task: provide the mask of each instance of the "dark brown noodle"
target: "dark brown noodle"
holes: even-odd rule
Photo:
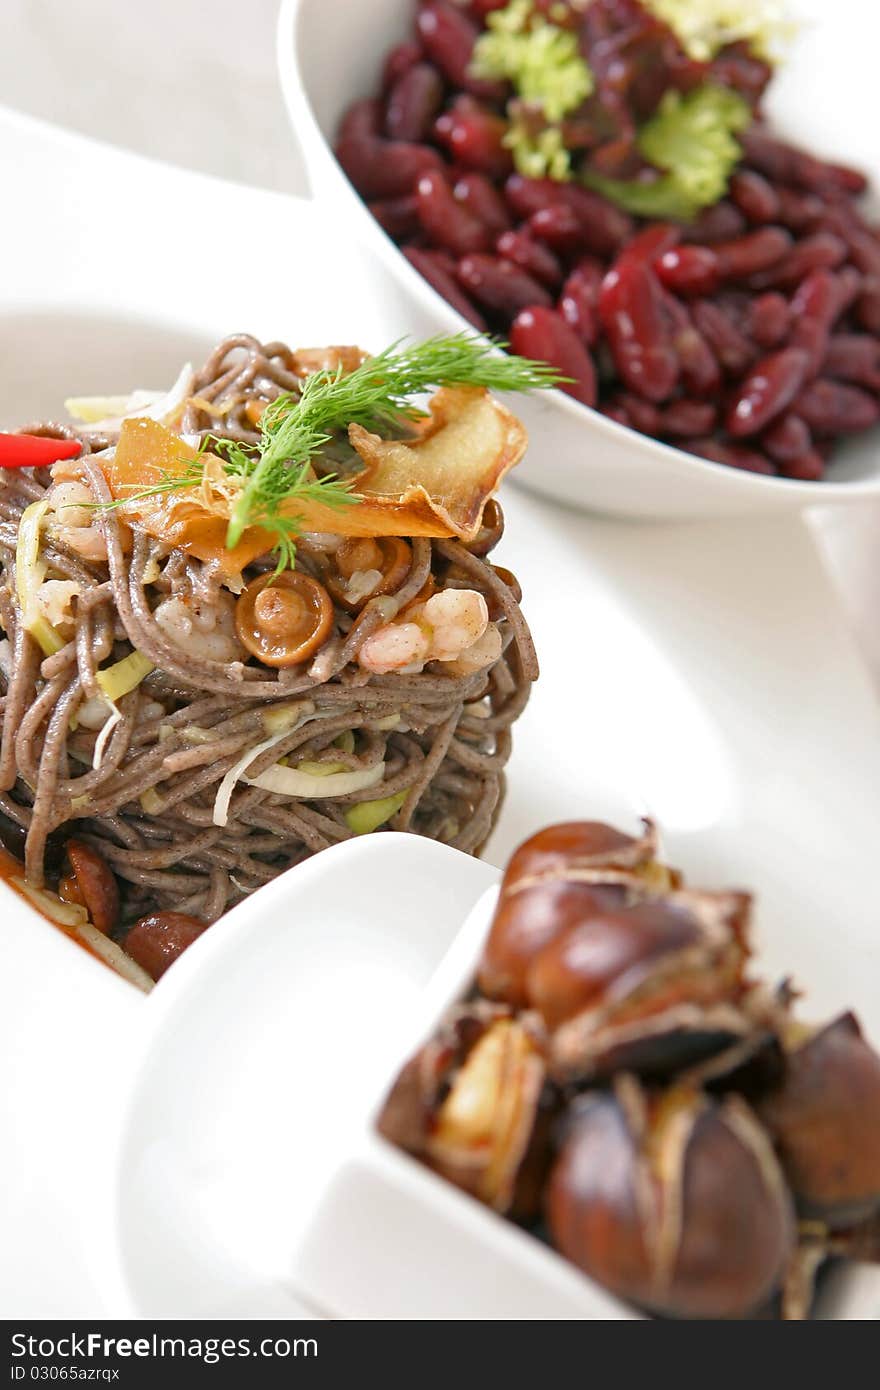
[[[251,663],[213,661],[194,656],[167,636],[152,615],[159,600],[173,594],[210,604],[220,581],[211,566],[165,548],[135,527],[129,554],[116,512],[100,513],[108,562],[86,562],[50,532],[42,549],[52,578],[71,578],[83,588],[74,603],[76,634],[56,655],[45,658],[22,625],[15,589],[15,550],[19,518],[26,505],[43,497],[52,481],[45,470],[0,474],[0,617],[10,645],[2,682],[2,749],[0,753],[0,823],[8,843],[23,851],[28,879],[37,886],[56,881],[60,845],[71,833],[100,851],[123,884],[125,921],[163,907],[213,920],[235,902],[294,863],[352,835],[343,814],[353,803],[406,791],[405,803],[390,824],[477,853],[491,831],[502,798],[511,724],[523,710],[538,669],[532,641],[515,597],[488,564],[454,540],[413,540],[411,572],[392,600],[396,612],[413,599],[429,575],[480,590],[499,619],[504,651],[493,667],[468,676],[453,676],[438,663],[418,674],[375,676],[352,663],[366,637],[389,619],[389,600],[367,602],[357,620],[337,606],[335,633],[309,665],[279,672]],[[247,404],[299,389],[295,357],[286,346],[238,334],[219,345],[198,375],[181,430],[256,442],[258,434]],[[346,797],[305,802],[240,783],[232,794],[226,826],[212,824],[217,785],[245,751],[266,738],[266,712],[295,697],[312,701],[317,717],[287,735],[246,769],[251,778],[292,752],[298,759],[331,759],[353,770],[386,763],[384,782]],[[121,715],[96,770],[92,765],[96,734],[76,725],[76,713],[98,690],[96,671],[134,648],[147,655],[156,669],[118,704]],[[111,435],[51,424],[27,427],[33,432],[75,436],[84,442],[83,471],[100,501],[111,497],[97,455],[115,442]],[[297,551],[299,566],[320,579],[328,564],[321,537],[305,538]],[[358,735],[354,753],[344,752],[333,743],[346,730]],[[390,731],[375,726],[397,712],[401,726]]]

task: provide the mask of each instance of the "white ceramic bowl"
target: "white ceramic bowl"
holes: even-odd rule
[[[816,485],[750,474],[705,461],[629,430],[556,391],[518,399],[514,406],[530,428],[532,447],[515,480],[544,493],[591,510],[643,518],[690,518],[795,511],[817,503],[854,502],[880,495],[880,432],[850,443],[836,456],[830,481]],[[371,215],[334,158],[332,144],[339,119],[352,100],[373,93],[387,48],[408,34],[413,5],[406,0],[282,0],[278,32],[278,59],[283,93],[316,193],[383,261],[405,294],[407,317],[400,328],[415,335],[468,329],[466,321],[412,268]],[[874,46],[867,30],[879,28],[877,16],[867,13],[863,0],[841,0],[823,18],[816,0],[801,0],[796,9],[810,22],[774,95],[773,110],[778,122],[830,157],[857,158],[863,166],[880,173],[876,148],[863,141],[859,149],[860,105],[876,80],[866,64]],[[817,105],[814,88],[817,69],[821,71],[823,100]],[[861,46],[852,42],[857,31],[863,37]]]

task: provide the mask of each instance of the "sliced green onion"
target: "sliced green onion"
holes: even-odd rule
[[[40,542],[42,521],[49,509],[49,501],[45,499],[27,505],[20,519],[16,549],[16,593],[25,629],[39,645],[45,656],[50,656],[61,650],[65,643],[54,627],[42,616],[34,612],[34,602],[37,591],[45,578],[46,566],[40,559]]]
[[[359,835],[373,832],[393,817],[402,806],[407,797],[407,790],[379,799],[357,803],[344,812],[344,819],[354,834]]]
[[[153,663],[142,653],[136,650],[104,670],[98,671],[96,677],[97,682],[105,696],[113,703],[137,687],[154,668]]]

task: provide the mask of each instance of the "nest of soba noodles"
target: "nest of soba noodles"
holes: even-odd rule
[[[80,458],[49,470],[23,470],[0,475],[0,620],[4,629],[0,825],[6,845],[23,860],[28,884],[54,892],[63,871],[65,841],[88,845],[110,866],[122,893],[115,935],[146,913],[173,909],[212,922],[236,901],[306,857],[365,829],[352,808],[367,803],[367,827],[410,831],[476,854],[492,829],[502,798],[513,723],[525,706],[538,667],[514,578],[484,558],[504,525],[497,504],[483,497],[469,539],[413,533],[406,542],[406,569],[392,593],[370,595],[369,578],[334,602],[327,640],[305,662],[274,670],[235,646],[235,591],[275,567],[271,555],[257,556],[235,577],[221,561],[167,544],[143,516],[89,506],[83,487],[97,503],[111,500],[112,463],[124,424],[115,420],[92,426],[30,425],[30,433],[74,436],[84,444]],[[173,428],[192,445],[209,435],[257,444],[261,409],[281,392],[297,391],[306,371],[345,359],[346,350],[296,354],[279,342],[265,345],[243,335],[225,340],[186,382]],[[485,599],[493,630],[490,662],[474,670],[464,661],[427,659],[410,669],[376,672],[362,663],[364,643],[432,592],[475,591]],[[60,649],[47,656],[26,623],[15,576],[21,516],[32,503],[48,502],[40,533],[44,612],[64,638]],[[297,544],[297,571],[339,594],[338,534],[306,531]],[[293,796],[259,784],[269,769],[304,767],[312,790],[341,785],[340,774],[366,774],[359,789],[340,794]],[[109,706],[100,676],[136,652],[149,672]],[[348,443],[317,465],[339,472]],[[52,510],[63,485],[66,506]]]

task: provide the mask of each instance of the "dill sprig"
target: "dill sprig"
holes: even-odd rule
[[[227,529],[226,544],[231,550],[249,526],[259,526],[272,533],[280,570],[294,565],[296,537],[302,528],[296,502],[318,502],[335,509],[358,504],[352,493],[358,478],[340,479],[335,473],[315,477],[310,461],[353,422],[387,437],[405,433],[407,423],[426,415],[417,398],[438,387],[471,385],[491,390],[518,392],[551,388],[565,380],[550,365],[499,352],[507,343],[465,334],[439,335],[416,345],[398,341],[346,374],[341,367],[315,372],[304,379],[300,392],[284,393],[268,404],[262,416],[260,439],[254,446],[212,436],[203,443],[222,460],[226,475],[240,484]],[[114,506],[200,484],[202,467],[194,459],[183,472],[110,504]]]
[[[229,468],[245,480],[227,529],[227,545],[234,546],[247,525],[259,524],[277,531],[279,522],[286,526],[291,499],[292,464],[306,464],[341,431],[354,422],[373,432],[388,435],[397,434],[406,423],[425,414],[414,398],[441,386],[471,385],[493,390],[517,392],[553,387],[561,379],[550,365],[496,352],[505,345],[463,333],[449,336],[439,335],[419,344],[405,345],[400,340],[345,375],[340,368],[316,372],[305,379],[300,396],[288,392],[271,403],[264,412],[256,454],[247,455],[241,446],[229,446],[223,454]],[[345,491],[351,485],[327,478],[319,480],[320,500],[339,506],[354,501]]]

